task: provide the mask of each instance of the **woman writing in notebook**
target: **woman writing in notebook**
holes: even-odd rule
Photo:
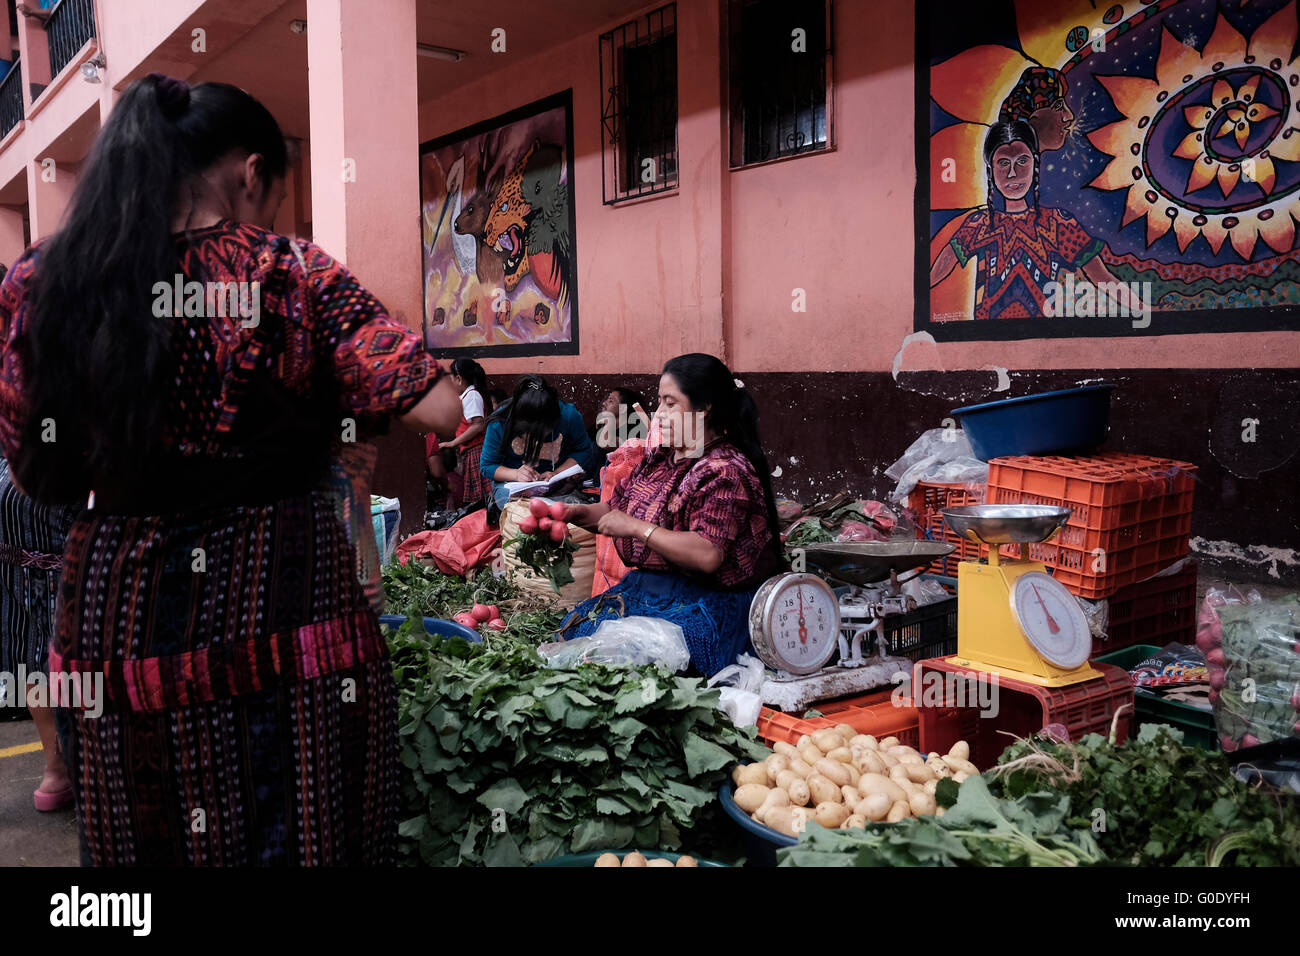
[[[710,676],[751,650],[747,618],[754,593],[768,577],[784,569],[769,467],[760,445],[756,404],[717,357],[696,353],[675,357],[665,365],[659,384],[659,405],[653,418],[661,434],[658,444],[616,489],[608,503],[569,506],[565,520],[613,538],[620,558],[632,571],[609,591],[576,606],[560,631],[566,640],[591,634],[606,617],[649,616],[670,620],[682,626],[694,669]]]
[[[509,401],[496,410],[488,422],[480,458],[480,466],[483,476],[492,482],[494,499],[503,508],[510,495],[505,483],[544,481],[575,466],[587,473],[593,469],[595,451],[578,410],[571,404],[560,400],[556,391],[539,375],[526,375],[521,379]],[[568,489],[567,484],[551,490],[550,494],[563,494]],[[575,484],[582,484],[580,475]]]

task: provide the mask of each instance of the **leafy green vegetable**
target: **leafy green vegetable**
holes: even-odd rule
[[[991,794],[983,779],[975,776],[962,784],[955,804],[942,816],[911,817],[894,824],[870,824],[864,829],[828,830],[811,823],[797,846],[778,850],[779,866],[1073,866],[1100,863],[1103,855],[1088,830],[1072,830],[1064,825],[1069,805],[1068,798],[1039,793],[1016,800],[1001,800]]]
[[[487,634],[482,644],[426,637],[413,618],[389,636],[398,691],[405,816],[400,826],[400,858],[410,865],[522,865],[566,853],[634,847],[676,849],[689,839],[691,851],[705,853],[711,840],[739,834],[722,816],[715,794],[734,763],[763,757],[767,750],[755,742],[753,729],[738,730],[716,706],[720,695],[699,680],[677,677],[656,667],[614,668],[588,664],[562,671],[547,669],[533,646],[504,634]]]
[[[557,543],[544,533],[532,534],[521,533],[505,542],[505,546],[510,548],[524,565],[548,579],[557,592],[566,585],[574,581],[571,569],[573,557],[579,549],[569,536]]]
[[[994,793],[1013,798],[1047,790],[1070,797],[1069,825],[1095,832],[1097,842],[1111,862],[1136,865],[1193,866],[1224,863],[1243,865],[1300,865],[1300,796],[1252,788],[1236,780],[1225,755],[1183,745],[1181,730],[1154,723],[1141,727],[1137,738],[1119,747],[1094,734],[1073,744],[1041,739],[1019,741],[1002,754],[991,784]]]
[[[1293,704],[1293,696],[1300,685],[1300,656],[1294,648],[1300,638],[1300,594],[1287,594],[1275,600],[1222,605],[1216,609],[1222,628],[1222,648],[1227,660],[1226,682],[1220,691],[1215,713],[1218,732],[1233,741],[1241,742],[1247,733],[1264,743],[1294,736],[1300,715]]]
[[[566,613],[563,609],[520,588],[513,578],[495,575],[490,570],[481,570],[468,578],[446,575],[434,568],[412,562],[404,566],[396,564],[382,566],[382,575],[388,611],[399,615],[453,619],[456,613],[467,611],[476,603],[498,605],[508,627],[501,633],[533,647],[552,639]]]

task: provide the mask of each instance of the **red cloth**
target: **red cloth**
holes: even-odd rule
[[[716,574],[696,577],[722,589],[733,588],[764,572],[773,544],[764,491],[754,467],[734,445],[722,439],[708,446],[700,457],[674,461],[671,449],[659,449],[646,456],[639,466],[616,488],[610,500],[611,507],[669,530],[696,532],[719,548],[724,560]],[[620,538],[614,543],[620,558],[626,565],[653,571],[681,572],[639,538]]]
[[[634,438],[608,454],[606,466],[601,471],[601,501],[609,501],[620,482],[632,473],[645,456],[645,440]],[[596,596],[618,583],[626,575],[628,568],[621,560],[614,546],[614,539],[599,533],[596,537],[596,553],[592,595]]]
[[[487,511],[480,509],[463,518],[447,529],[420,532],[399,543],[396,550],[397,560],[404,566],[413,555],[432,559],[440,571],[446,574],[464,576],[472,569],[489,563],[501,540],[500,530],[487,525]]]
[[[436,433],[430,432],[425,434],[426,459],[436,456],[440,453],[440,443]]]

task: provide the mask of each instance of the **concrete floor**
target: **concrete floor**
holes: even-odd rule
[[[39,743],[35,727],[30,720],[0,720],[0,867],[27,866],[79,866],[78,840],[74,814],[72,808],[48,813],[40,813],[34,809],[32,793],[41,780],[45,759],[39,748],[28,752],[11,753],[13,749]]]

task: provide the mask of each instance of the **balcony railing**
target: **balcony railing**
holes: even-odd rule
[[[89,39],[93,38],[96,33],[94,18],[93,0],[62,0],[52,10],[46,24],[50,63],[50,78],[57,77]]]
[[[10,70],[0,82],[0,139],[8,134],[24,117],[24,106],[22,90],[22,72],[20,60],[15,57]]]

